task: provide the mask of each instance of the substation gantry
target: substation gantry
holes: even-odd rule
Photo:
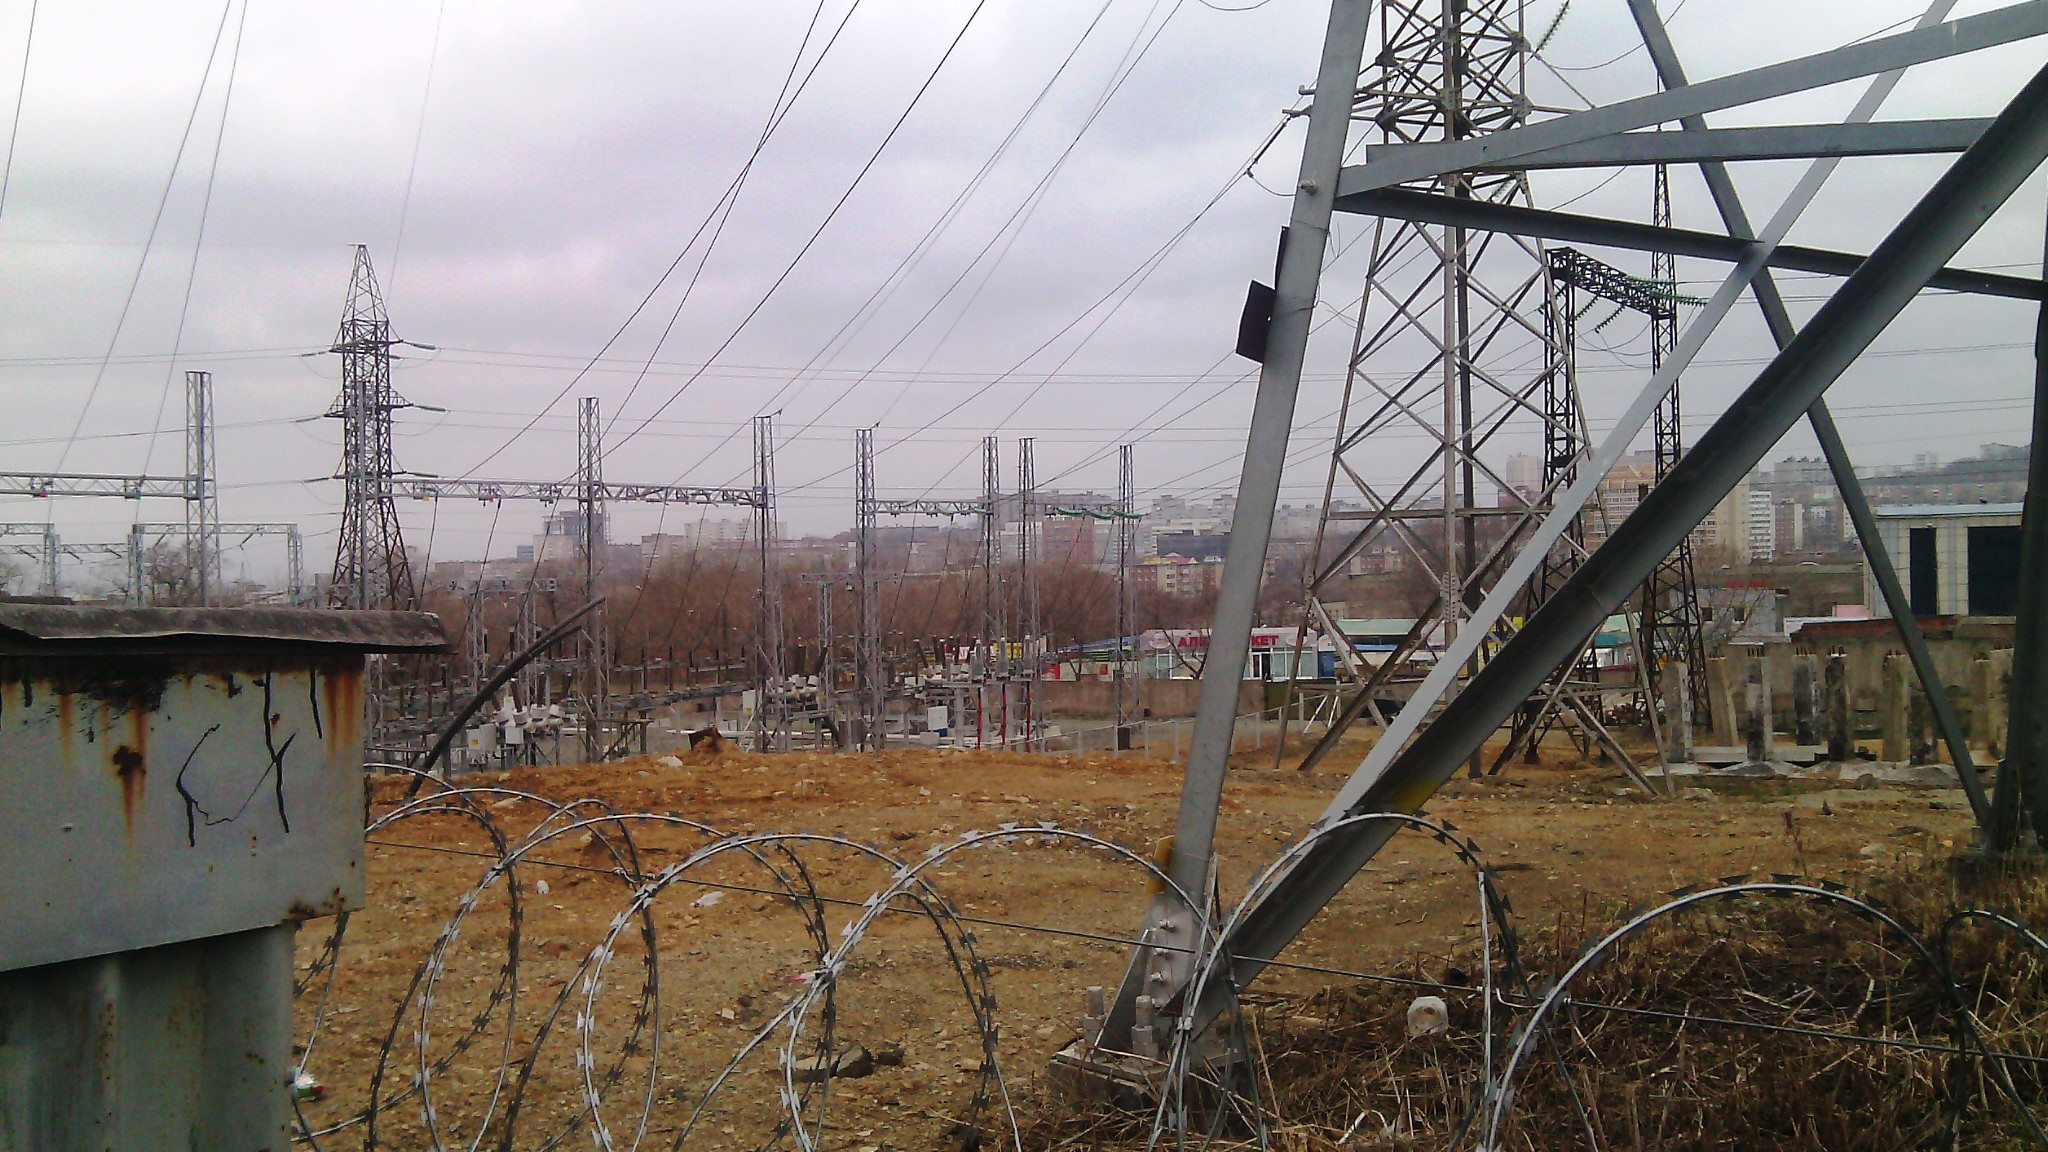
[[[117,560],[123,565],[130,604],[145,605],[149,598],[148,559],[159,546],[176,542],[199,606],[213,606],[222,596],[221,543],[224,536],[281,536],[287,544],[288,602],[299,605],[304,595],[303,540],[298,525],[282,523],[222,523],[218,506],[217,421],[211,372],[186,371],[186,474],[176,476],[48,472],[0,472],[0,496],[26,496],[40,499],[81,497],[179,500],[186,514],[183,523],[133,523],[126,540],[118,543],[68,543],[60,541],[52,524],[11,524],[0,527],[0,536],[39,536],[37,544],[9,544],[2,550],[36,560],[44,596],[61,595],[60,559]]]
[[[607,481],[603,475],[604,447],[598,397],[581,397],[578,420],[578,468],[575,478],[556,482],[438,477],[400,470],[393,449],[393,413],[406,407],[440,410],[400,398],[391,382],[392,348],[412,342],[393,337],[384,298],[365,246],[357,246],[337,339],[329,350],[342,358],[342,390],[327,414],[343,423],[343,458],[336,478],[345,481],[344,507],[329,595],[332,606],[358,609],[415,607],[420,593],[404,544],[396,500],[472,499],[483,502],[530,501],[549,506],[574,502],[579,522],[575,543],[586,601],[601,597],[607,504],[687,504],[744,507],[753,513],[760,583],[755,650],[756,744],[760,749],[787,748],[789,724],[785,686],[771,415],[754,418],[754,484],[750,487],[636,484]],[[607,620],[601,606],[587,617],[578,637],[576,693],[586,760],[602,759],[610,750],[605,738],[612,664]],[[481,682],[488,655],[474,626],[466,643],[472,682]],[[526,589],[514,637],[524,642],[539,634]],[[479,625],[483,585],[470,588],[469,623]]]
[[[579,406],[579,473],[577,479],[557,482],[404,476],[389,479],[386,495],[420,500],[471,499],[483,502],[530,501],[550,506],[574,502],[579,520],[576,544],[586,601],[602,596],[608,506],[626,503],[746,507],[753,513],[760,613],[755,648],[756,705],[754,727],[755,744],[760,750],[787,749],[789,722],[783,663],[782,616],[774,476],[773,416],[754,417],[754,485],[746,488],[608,482],[603,475],[603,428],[598,397],[583,397]],[[602,734],[607,719],[611,661],[606,622],[600,609],[584,627],[578,677],[586,759],[602,759],[610,749]],[[529,615],[523,615],[521,628],[538,633]],[[471,651],[472,672],[481,666],[483,656]]]

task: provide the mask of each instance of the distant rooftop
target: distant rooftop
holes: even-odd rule
[[[1969,503],[1883,506],[1873,509],[1878,518],[1920,518],[1953,517],[1980,515],[2017,516],[2024,512],[2023,503]]]

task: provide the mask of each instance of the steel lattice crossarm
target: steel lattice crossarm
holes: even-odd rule
[[[582,498],[584,486],[576,482],[541,482],[413,477],[402,477],[391,480],[392,495],[420,499],[467,498],[483,501],[526,500],[555,503]],[[598,500],[662,504],[690,504],[759,506],[763,498],[758,489],[647,485],[608,482],[596,485]]]
[[[1124,520],[1137,521],[1142,519],[1142,514],[1113,505],[1096,507],[1092,506],[1043,506],[1040,510],[1046,517],[1079,517],[1107,521]]]
[[[1667,319],[1675,316],[1677,302],[1672,285],[1659,284],[1633,276],[1573,248],[1556,248],[1545,251],[1553,279],[1570,284],[1599,298],[1654,319]]]
[[[28,496],[38,498],[58,496],[88,496],[139,499],[148,498],[197,499],[198,488],[189,477],[15,472],[0,472],[0,496]]]
[[[989,506],[984,500],[932,499],[907,499],[903,500],[875,500],[870,503],[876,515],[923,515],[939,517],[980,516],[989,514]]]

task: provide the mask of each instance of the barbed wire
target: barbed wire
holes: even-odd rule
[[[363,1099],[299,1100],[296,1141],[318,1149],[358,1129],[365,1149],[401,1146],[392,1124],[409,1108],[432,1149],[557,1148],[580,1134],[599,1149],[639,1149],[660,1135],[677,1149],[746,1086],[742,1066],[772,1056],[772,1123],[754,1148],[822,1152],[843,1043],[841,995],[878,964],[860,959],[883,922],[923,922],[937,943],[920,996],[959,1004],[977,1052],[949,1112],[921,1107],[970,1148],[991,1138],[1021,1152],[1027,1125],[1004,1067],[1000,1013],[977,928],[1182,955],[1192,976],[1180,1004],[1222,1003],[1213,1020],[1182,1007],[1155,1057],[1139,1059],[1079,1047],[1081,1061],[1108,1060],[1150,1086],[1148,1145],[1269,1144],[1280,1104],[1251,1067],[1244,991],[1225,942],[1267,889],[1326,837],[1408,833],[1443,847],[1475,906],[1477,971],[1439,980],[1329,963],[1273,959],[1271,967],[1453,997],[1475,1018],[1465,1038],[1471,1066],[1438,1073],[1455,1110],[1442,1146],[1500,1147],[1538,1092],[1519,1090],[1532,1069],[1556,1068],[1572,1132],[1602,1148],[1603,1097],[1595,1016],[1901,1054],[1971,1067],[1984,1086],[1973,1093],[1964,1074],[1945,1080],[1951,1134],[1969,1109],[2001,1098],[2033,1139],[2048,1148],[2035,1101],[2048,1056],[1991,1042],[2001,1031],[1979,1015],[1992,1000],[1956,947],[1968,928],[2032,954],[2048,963],[2048,942],[2018,917],[1988,908],[1962,908],[1925,936],[1875,901],[1794,877],[1726,877],[1709,887],[1681,889],[1583,947],[1555,981],[1532,986],[1511,905],[1476,843],[1448,822],[1393,812],[1313,824],[1222,909],[1213,875],[1204,896],[1178,889],[1149,855],[1102,834],[1029,819],[956,834],[910,857],[840,833],[728,831],[674,812],[622,811],[594,799],[564,803],[519,788],[423,778],[424,793],[377,810],[365,821],[369,842],[381,850],[479,864],[385,1016],[349,1024],[336,992],[350,963],[391,964],[387,948],[345,949],[355,917],[337,916],[295,983],[301,1029],[296,1071],[303,1085],[320,1060],[368,1062]],[[1873,975],[1863,1003],[1935,1005],[1920,1016],[1837,1030],[1797,1020],[1749,1019],[1696,998],[1675,1007],[1597,994],[1596,976],[1649,932],[1706,906],[1761,899],[1796,904],[1869,922],[1892,962],[1882,991]],[[663,1010],[662,965],[680,960],[655,911],[666,895],[678,891],[750,895],[795,911],[802,943],[796,985],[680,1096],[679,1061],[706,1057],[702,1035],[677,1045],[678,1012]],[[1104,860],[1197,910],[1191,945],[975,913],[942,892],[940,878],[977,853],[1059,847]],[[608,879],[620,888],[589,952],[529,987],[536,952],[525,923],[535,899],[551,891],[536,869],[565,885]],[[813,864],[828,857],[886,876],[864,900],[821,892]],[[651,834],[664,828],[697,841],[681,858],[657,867]],[[483,845],[428,843],[435,822],[478,830]],[[576,913],[605,908],[604,892],[578,889]],[[1913,1033],[1920,1019],[1946,1021],[1947,1037]],[[373,902],[414,900],[412,892],[372,892]],[[689,955],[719,953],[693,933]],[[834,938],[827,909],[850,913]],[[573,844],[580,860],[546,854]]]

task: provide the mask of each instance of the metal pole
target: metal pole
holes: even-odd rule
[[[602,733],[610,670],[606,630],[608,626],[598,589],[602,568],[601,554],[606,540],[602,486],[602,431],[599,397],[581,397],[579,428],[579,512],[582,520],[579,541],[582,554],[585,600],[601,604],[583,632],[583,671],[586,711],[582,744],[586,763],[602,759],[606,749]]]
[[[881,670],[879,576],[874,567],[876,503],[873,455],[873,429],[856,430],[856,589],[859,607],[859,646],[856,664],[856,692],[860,747],[878,751],[883,749],[886,699]]]
[[[42,582],[45,594],[52,597],[60,596],[59,542],[54,525],[46,522],[42,527],[41,565],[42,569]]]
[[[1024,725],[1024,746],[1027,751],[1039,750],[1038,684],[1041,665],[1037,562],[1041,519],[1035,486],[1034,438],[1019,439],[1019,547],[1021,640],[1023,648],[1021,719]]]
[[[1118,518],[1115,523],[1114,544],[1117,551],[1116,662],[1114,667],[1115,697],[1116,750],[1122,750],[1127,743],[1127,730],[1137,710],[1130,698],[1133,682],[1132,669],[1127,667],[1131,654],[1131,632],[1135,617],[1130,577],[1135,509],[1135,494],[1132,444],[1119,445],[1119,481]]]
[[[215,481],[215,426],[210,372],[186,371],[188,435],[187,478],[190,493],[186,503],[186,546],[201,606],[211,606],[217,593],[219,552],[216,528],[218,521],[217,488]]]
[[[976,718],[977,748],[987,748],[990,732],[989,717],[999,711],[991,700],[991,686],[996,684],[998,660],[995,648],[1004,635],[1000,602],[1000,576],[1002,561],[999,502],[1001,497],[1000,453],[998,437],[991,435],[983,439],[983,473],[982,566],[984,578]]]
[[[788,709],[784,683],[783,618],[776,552],[777,530],[774,484],[774,448],[772,414],[755,417],[755,505],[759,568],[757,619],[758,638],[757,710],[760,751],[787,751],[788,742]]]
[[[1270,329],[1244,457],[1209,651],[1204,662],[1194,736],[1188,757],[1168,874],[1187,893],[1206,892],[1212,847],[1240,686],[1317,291],[1370,15],[1372,0],[1332,0],[1289,224],[1289,241],[1281,254]],[[1143,958],[1134,955],[1105,1029],[1109,1044],[1126,1043],[1137,996],[1144,990]],[[1184,944],[1195,940],[1192,909],[1177,916],[1148,915],[1147,931],[1170,920],[1169,941]]]
[[[130,526],[128,541],[128,572],[131,605],[146,606],[148,599],[147,569],[145,556],[146,539],[143,527],[139,523]]]

